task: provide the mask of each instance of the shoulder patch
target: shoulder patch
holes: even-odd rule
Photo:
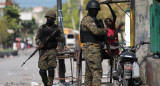
[[[94,26],[96,26],[96,24],[94,23],[91,24]]]

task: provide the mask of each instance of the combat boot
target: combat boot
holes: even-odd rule
[[[40,70],[39,72],[42,79],[42,81],[44,85],[45,86],[49,86],[47,85],[48,79],[47,78],[47,74],[45,70]]]
[[[49,86],[46,84],[44,84],[44,86]]]

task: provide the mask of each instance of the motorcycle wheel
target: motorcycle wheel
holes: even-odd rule
[[[126,80],[123,76],[122,86],[129,86],[129,80]]]
[[[123,77],[122,86],[134,86],[134,85],[131,80],[132,79],[128,79],[128,80]]]
[[[121,86],[119,82],[117,80],[113,80],[113,86]]]

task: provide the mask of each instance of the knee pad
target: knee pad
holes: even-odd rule
[[[51,67],[49,68],[48,69],[48,74],[50,77],[54,77],[54,71],[55,73],[54,68],[55,67]]]

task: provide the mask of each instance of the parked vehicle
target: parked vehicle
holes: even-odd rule
[[[65,40],[66,38],[65,43],[66,47],[72,51],[74,51],[79,50],[81,45],[79,35],[79,31],[71,29],[65,28],[64,27]]]
[[[113,80],[114,86],[140,86],[141,82],[139,70],[139,65],[137,61],[138,60],[136,56],[136,52],[140,47],[140,46],[145,44],[149,44],[149,42],[143,42],[143,41],[139,43],[134,47],[133,48],[127,47],[126,48],[121,45],[120,46],[122,49],[123,47],[123,50],[121,54],[120,53],[119,57],[115,57],[117,58],[117,61],[113,61],[116,63],[113,63],[113,66],[115,66],[115,69],[112,70],[114,70],[113,72],[113,76],[114,82]]]

